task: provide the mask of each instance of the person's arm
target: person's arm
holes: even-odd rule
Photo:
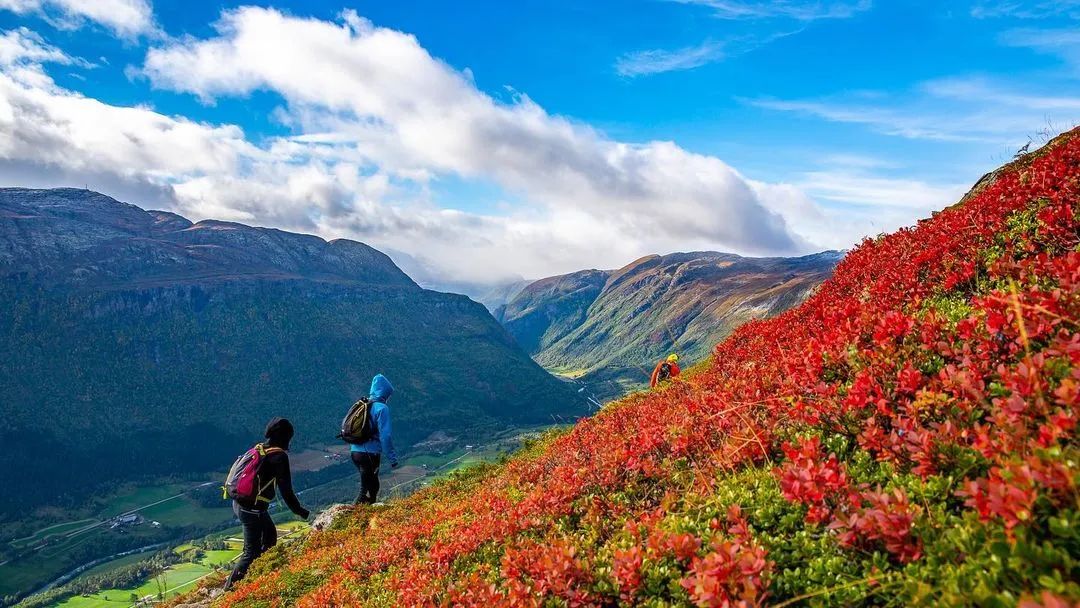
[[[658,381],[658,377],[662,364],[663,363],[658,363],[651,375],[650,380],[650,387],[656,387]]]
[[[287,454],[281,453],[276,477],[277,485],[282,498],[289,509],[294,513],[305,520],[309,515],[309,511],[302,506],[294,492],[291,480],[291,473],[290,466]]]
[[[392,441],[392,427],[389,406],[384,406],[377,419],[379,430],[379,439],[381,443],[383,452],[385,453],[390,461],[392,466],[397,466],[398,462],[397,454]]]

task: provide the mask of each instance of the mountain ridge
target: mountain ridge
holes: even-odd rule
[[[94,192],[72,189],[32,190],[6,188],[0,204],[0,222],[6,219],[4,248],[0,250],[0,262],[6,272],[32,272],[36,279],[61,283],[67,280],[104,288],[112,281],[119,287],[237,278],[293,279],[364,284],[416,285],[382,253],[362,243],[345,239],[324,240],[319,237],[217,220],[205,220],[194,223],[168,211],[145,211]],[[13,198],[35,199],[44,195],[54,197],[53,201],[72,203],[84,198],[93,203],[89,209],[60,204],[38,207],[38,215],[28,214],[31,209]],[[27,240],[31,235],[10,225],[17,220],[54,224],[57,232],[37,231],[35,243]],[[95,216],[90,213],[108,200],[123,206],[110,209],[124,214],[122,218]],[[74,256],[86,256],[95,262],[88,267]],[[245,252],[256,244],[262,248],[257,256]],[[122,241],[124,248],[103,252],[94,248],[116,248]],[[132,256],[139,256],[135,264],[124,264]]]
[[[603,396],[616,396],[622,391],[647,381],[653,362],[675,350],[691,362],[706,358],[709,347],[750,318],[773,315],[799,302],[828,275],[844,253],[829,251],[791,258],[756,258],[721,252],[695,251],[645,255],[616,270],[591,269],[540,279],[525,288],[507,304],[500,319],[521,346],[548,370],[566,373],[598,386]]]
[[[330,442],[345,407],[365,391],[373,373],[385,372],[399,388],[395,401],[395,433],[404,449],[440,430],[462,442],[479,441],[487,431],[517,424],[544,424],[553,414],[572,417],[585,411],[585,404],[564,384],[537,367],[481,305],[464,296],[423,290],[382,253],[364,244],[212,220],[192,223],[170,212],[150,212],[86,190],[0,189],[0,346],[11,355],[0,362],[0,411],[8,425],[0,434],[19,461],[0,472],[0,483],[14,492],[4,509],[18,509],[90,491],[93,484],[63,467],[65,459],[88,460],[110,473],[96,484],[140,474],[193,473],[222,468],[276,414],[295,419],[299,446]],[[33,455],[52,452],[56,461],[42,462]],[[208,446],[192,454],[184,445],[191,442]]]

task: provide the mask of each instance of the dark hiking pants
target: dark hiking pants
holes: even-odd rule
[[[351,452],[352,461],[360,473],[360,481],[359,492],[353,504],[372,504],[376,502],[380,484],[378,474],[382,455],[364,452]]]
[[[277,531],[274,523],[266,510],[250,510],[238,507],[234,509],[237,513],[243,528],[243,534],[244,546],[243,551],[226,582],[226,588],[230,588],[234,584],[244,578],[251,563],[268,549],[276,544],[277,538]]]

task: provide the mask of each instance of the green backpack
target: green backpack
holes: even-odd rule
[[[352,405],[341,424],[341,429],[337,437],[350,444],[362,444],[378,436],[377,429],[372,414],[373,401],[365,396]]]

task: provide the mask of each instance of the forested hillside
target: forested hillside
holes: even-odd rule
[[[395,382],[395,435],[404,450],[438,430],[465,444],[512,425],[551,423],[552,415],[573,416],[585,410],[575,394],[532,362],[483,308],[466,297],[421,290],[383,254],[363,244],[212,221],[193,223],[170,213],[145,211],[90,191],[0,189],[0,377],[0,439],[7,455],[0,479],[7,496],[0,509],[10,514],[44,503],[58,505],[121,479],[222,470],[245,446],[260,438],[264,423],[273,415],[286,415],[297,424],[297,446],[335,442],[336,427],[348,405],[367,390],[372,374],[382,372]]]
[[[672,352],[679,352],[685,364],[705,360],[713,346],[748,320],[773,316],[803,301],[832,271],[843,253],[830,251],[802,257],[788,258],[749,258],[727,253],[697,252],[645,256],[615,271],[589,270],[538,280],[521,291],[505,306],[500,319],[521,346],[547,369],[581,379],[603,396],[616,397],[647,382],[654,362]]]
[[[864,242],[841,261],[833,277],[803,304],[772,319],[748,323],[716,347],[714,360],[680,383],[619,402],[563,433],[551,434],[504,465],[469,471],[387,507],[363,508],[338,520],[334,528],[267,554],[240,588],[216,602],[218,606],[578,606],[909,605],[1064,606],[1080,601],[1080,447],[1075,436],[1080,396],[1080,133],[1073,131],[983,180],[965,200],[908,229]]]

